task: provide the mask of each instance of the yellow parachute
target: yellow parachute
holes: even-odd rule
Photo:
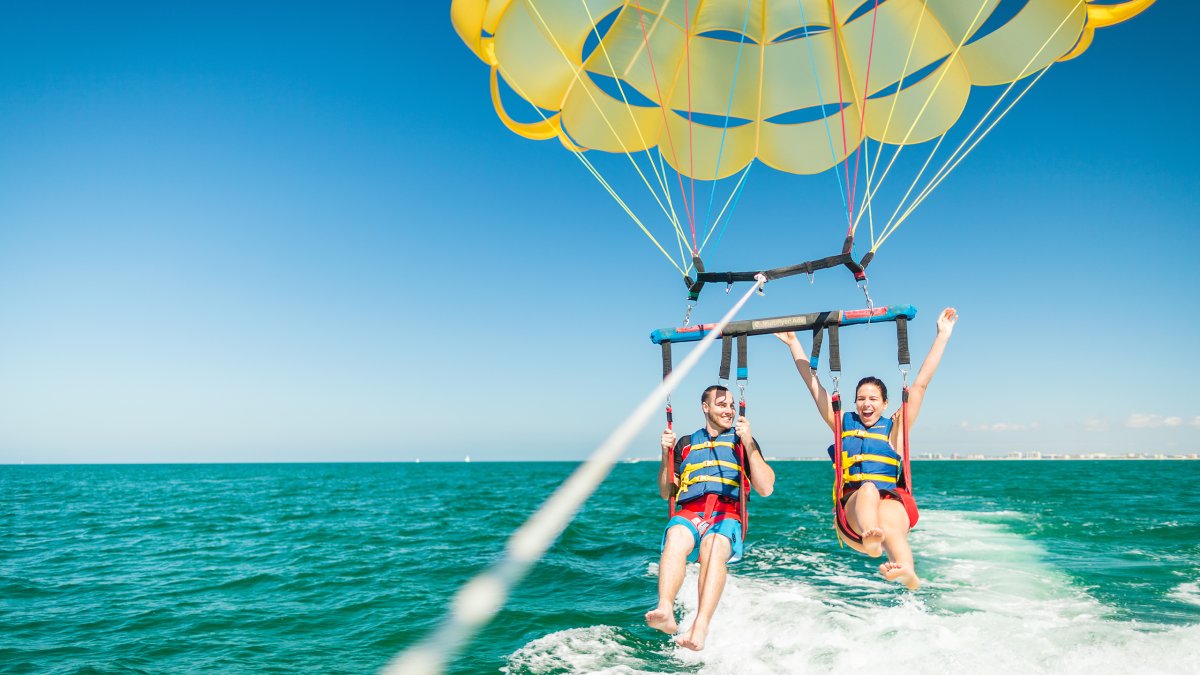
[[[491,95],[497,114],[509,129],[529,139],[558,139],[571,151],[597,150],[630,155],[657,148],[658,160],[690,180],[716,180],[733,176],[756,161],[783,172],[811,175],[847,162],[866,139],[887,146],[907,146],[940,138],[960,120],[973,87],[1014,83],[1082,53],[1091,44],[1095,29],[1124,21],[1146,9],[1154,0],[1109,3],[1081,0],[453,0],[450,17],[459,36],[491,69]],[[506,110],[501,82],[536,109],[540,119],[519,122]],[[857,224],[851,196],[850,235]],[[699,253],[694,233],[689,248]]]

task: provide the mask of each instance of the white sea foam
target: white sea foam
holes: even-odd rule
[[[593,626],[555,632],[527,644],[509,657],[507,667],[500,669],[506,673],[516,672],[525,673],[598,673],[631,675],[644,672],[637,669],[643,662],[635,654],[635,648],[624,639],[617,628],[609,626]]]
[[[1005,527],[1020,515],[927,512],[911,538],[925,586],[915,595],[870,574],[866,557],[844,563],[811,551],[758,551],[730,576],[703,651],[698,653],[675,647],[664,637],[664,648],[687,669],[707,673],[822,673],[884,667],[898,672],[991,674],[1034,673],[1074,674],[1179,672],[1200,662],[1200,626],[1154,626],[1115,619],[1116,611],[1090,596],[1067,576],[1044,562],[1044,550]],[[592,627],[556,633],[526,645],[514,655],[526,672],[639,672],[639,657],[612,627]],[[690,567],[678,601],[684,607],[683,629],[692,624],[697,603],[695,566]],[[1173,597],[1200,604],[1200,583],[1185,583],[1174,589]],[[805,568],[804,576],[760,575],[774,564],[785,569]],[[846,593],[845,586],[858,587],[862,593]]]
[[[1178,585],[1168,593],[1168,597],[1180,602],[1200,606],[1200,581],[1195,582],[1188,582]]]

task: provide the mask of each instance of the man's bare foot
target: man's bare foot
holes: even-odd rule
[[[704,648],[705,640],[707,633],[707,626],[700,626],[693,624],[692,628],[684,635],[679,637],[674,641],[680,646],[695,651],[700,651]]]
[[[887,562],[879,566],[879,570],[880,574],[890,581],[896,581],[903,584],[910,590],[918,590],[920,586],[920,580],[912,569],[907,565],[896,562]]]
[[[880,528],[876,527],[865,530],[862,534],[862,544],[867,554],[871,557],[879,557],[882,553],[882,544],[884,536],[884,531]]]
[[[672,609],[655,608],[645,614],[645,621],[648,626],[668,634],[675,634],[678,630],[678,626]]]

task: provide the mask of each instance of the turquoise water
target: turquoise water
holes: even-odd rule
[[[777,495],[754,501],[747,559],[733,570],[704,653],[684,652],[640,622],[655,597],[657,548],[665,505],[656,496],[654,463],[620,464],[497,617],[453,664],[452,673],[670,672],[743,673],[839,672],[889,661],[892,668],[913,673],[1075,673],[1200,672],[1200,462],[959,462],[918,462],[913,468],[923,517],[911,540],[926,587],[914,595],[878,579],[871,560],[838,548],[828,524],[828,467],[818,462],[777,462]],[[571,470],[571,463],[75,466],[0,466],[0,672],[72,673],[183,672],[372,673],[436,624],[457,587],[497,558],[506,538]],[[695,609],[694,569],[681,592],[679,613],[686,626]]]

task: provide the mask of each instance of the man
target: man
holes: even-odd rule
[[[745,416],[735,418],[733,397],[725,386],[709,386],[703,393],[701,400],[706,425],[689,436],[677,439],[669,428],[661,436],[662,457],[659,476],[660,495],[664,498],[676,497],[676,508],[665,529],[659,568],[658,606],[645,614],[647,625],[671,635],[679,630],[674,615],[674,601],[685,576],[686,562],[700,560],[698,586],[699,604],[696,618],[690,630],[675,640],[680,646],[697,651],[703,649],[712,616],[723,590],[728,563],[740,561],[743,552],[742,499],[743,474],[747,475],[755,491],[765,497],[772,493],[775,474],[763,457]]]

